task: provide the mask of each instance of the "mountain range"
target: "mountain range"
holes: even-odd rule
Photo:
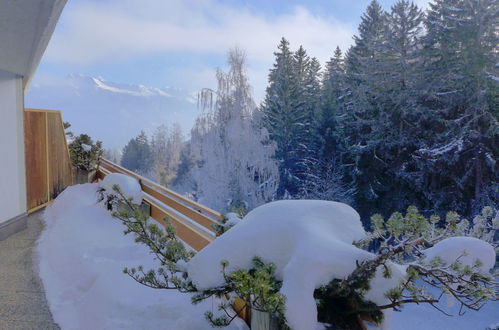
[[[162,124],[169,125],[176,121],[180,124],[185,133],[189,132],[198,113],[196,93],[172,87],[159,88],[107,81],[100,77],[92,77],[79,74],[73,74],[63,77],[53,77],[35,80],[30,87],[26,97],[25,107],[61,110],[63,119],[71,124],[71,129],[75,134],[86,133],[95,139],[103,141],[104,147],[111,149],[122,148],[130,139],[138,134],[143,130],[150,135],[156,127]]]

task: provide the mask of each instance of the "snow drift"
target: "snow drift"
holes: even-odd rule
[[[143,265],[146,269],[158,267],[147,247],[135,243],[133,235],[123,236],[124,226],[100,205],[96,203],[98,186],[120,184],[128,197],[139,191],[137,182],[127,181],[119,176],[109,176],[105,183],[79,185],[68,188],[45,210],[44,217],[46,227],[38,242],[40,274],[54,320],[64,329],[201,329],[210,327],[203,314],[208,310],[217,314],[217,301],[205,301],[198,305],[191,305],[190,295],[168,290],[155,290],[140,285],[121,272],[124,267]],[[234,220],[235,226],[201,251],[187,265],[188,274],[200,289],[222,284],[220,260],[229,260],[229,270],[250,267],[254,255],[277,265],[277,274],[283,281],[282,293],[287,297],[286,316],[291,327],[296,330],[317,328],[317,313],[313,293],[314,288],[327,283],[333,278],[345,278],[355,267],[355,260],[364,260],[374,257],[369,252],[356,248],[351,242],[366,237],[357,212],[345,204],[321,201],[279,201],[262,206],[252,211],[241,221]],[[391,329],[417,330],[422,329],[483,329],[488,325],[499,321],[497,313],[499,302],[490,302],[480,312],[468,311],[463,317],[449,317],[426,305],[409,305],[400,313],[392,313],[390,319]],[[490,268],[493,252],[479,240],[465,237],[445,239],[426,252],[428,259],[438,255],[445,260],[451,260],[466,250],[470,263],[477,255],[483,261],[484,271]],[[378,273],[366,298],[378,304],[387,302],[383,294],[404,276],[404,267],[392,264],[393,277],[387,280]],[[236,319],[228,329],[248,329],[242,320]]]
[[[480,268],[480,272],[487,274],[494,267],[496,259],[496,254],[493,247],[485,241],[472,237],[450,237],[439,242],[432,247],[424,251],[425,253],[426,261],[429,261],[436,257],[440,258],[447,264],[451,264],[457,260],[458,260],[465,266],[472,266],[478,258],[482,264]]]
[[[251,268],[252,259],[256,256],[267,262],[276,264],[276,277],[284,281],[280,292],[286,296],[286,318],[290,327],[295,330],[306,330],[315,328],[317,321],[317,308],[313,294],[315,289],[328,283],[333,279],[344,279],[356,268],[356,262],[371,259],[374,255],[351,244],[365,237],[366,233],[363,228],[358,213],[348,205],[339,202],[304,200],[287,200],[266,204],[251,211],[242,221],[202,250],[188,262],[188,274],[198,289],[207,289],[224,283],[220,262],[226,259],[229,263],[227,272]],[[384,278],[380,270],[376,275],[371,290],[367,293],[366,298],[378,304],[389,303],[384,294],[387,290],[398,285],[405,275],[405,267],[391,264],[392,278],[388,279]]]
[[[196,306],[191,305],[191,295],[171,290],[156,290],[140,285],[122,272],[123,268],[142,265],[146,268],[156,268],[158,264],[151,254],[148,248],[135,242],[133,235],[123,235],[124,226],[97,202],[97,194],[98,184],[84,184],[67,188],[45,211],[44,216],[46,227],[38,241],[39,269],[49,306],[55,321],[63,329],[161,329],[184,330],[206,329],[210,327],[204,317],[205,311],[213,311],[217,316],[216,301],[207,300]],[[247,329],[245,323],[239,318],[228,329]],[[117,182],[111,175],[108,184]]]

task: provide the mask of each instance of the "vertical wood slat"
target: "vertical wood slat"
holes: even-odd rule
[[[49,202],[47,191],[48,183],[48,170],[46,124],[46,113],[40,112],[24,112],[25,142],[26,181],[27,189],[27,209],[29,210]]]
[[[25,109],[24,115],[25,121],[25,146],[27,189],[27,204],[28,212],[32,211],[49,202],[53,199],[68,186],[73,184],[73,171],[68,149],[61,115],[59,111],[49,110],[29,109]]]

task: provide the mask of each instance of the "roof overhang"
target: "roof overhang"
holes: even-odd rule
[[[0,5],[0,69],[14,73],[23,77],[24,88],[29,83],[38,65],[52,35],[58,20],[67,0],[1,0]]]

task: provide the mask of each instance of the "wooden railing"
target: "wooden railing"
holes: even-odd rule
[[[102,179],[110,173],[121,173],[132,177],[138,180],[144,193],[144,202],[150,206],[150,216],[160,223],[164,225],[164,218],[168,217],[171,221],[176,229],[178,237],[198,252],[215,238],[215,232],[212,225],[218,223],[222,216],[221,214],[213,210],[191,200],[146,178],[139,175],[105,159],[101,158],[98,165],[97,178]]]
[[[74,170],[72,166],[66,139],[61,113],[54,110],[30,109],[26,108],[24,112],[25,154],[27,198],[27,206],[28,212],[32,212],[48,204],[61,192],[68,186],[73,184],[74,178]]]
[[[100,157],[96,174],[96,179],[102,179],[107,175],[111,173],[121,173],[132,177],[138,180],[144,193],[144,202],[149,205],[150,211],[150,216],[165,226],[164,217],[168,217],[176,228],[177,234],[180,239],[197,251],[199,251],[215,239],[215,232],[212,225],[218,223],[222,218],[221,214],[207,207],[193,201],[144,177],[141,176],[103,158]],[[236,298],[234,309],[239,311],[238,315],[249,324],[250,312],[249,308],[244,308],[245,304],[243,300]]]

